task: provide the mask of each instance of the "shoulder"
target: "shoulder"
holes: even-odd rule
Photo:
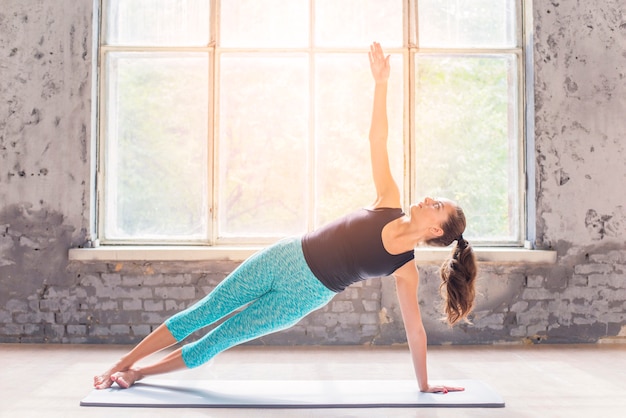
[[[378,197],[369,207],[373,209],[390,208],[397,208],[401,209],[400,200],[400,196],[397,187],[394,191],[383,195],[379,195]]]
[[[405,214],[403,208],[398,205],[389,205],[377,204],[373,204],[363,208],[362,210],[368,211],[382,214],[397,215],[397,218]]]
[[[396,285],[396,289],[401,296],[402,294],[401,300],[402,299],[411,295],[416,295],[419,285],[419,272],[414,262],[407,262],[393,273],[393,277],[395,278]]]
[[[363,209],[363,216],[367,218],[378,225],[382,228],[388,228],[392,223],[396,222],[405,215],[404,211],[399,207],[368,207]]]
[[[411,281],[419,279],[419,273],[416,265],[413,259],[407,262],[400,267],[394,271],[393,275],[396,279],[403,280],[407,280]]]

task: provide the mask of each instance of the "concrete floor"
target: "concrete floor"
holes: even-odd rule
[[[173,409],[80,407],[79,402],[91,391],[92,375],[103,371],[130,347],[125,346],[0,344],[0,417],[63,417],[238,417],[417,417],[421,418],[472,417],[590,417],[624,417],[626,413],[626,345],[608,344],[577,346],[562,345],[429,347],[429,373],[432,379],[476,379],[485,381],[503,396],[507,407],[498,409],[426,408],[317,409]],[[246,346],[233,349],[220,355],[211,363],[197,369],[161,376],[157,379],[321,379],[412,379],[413,373],[407,349],[402,347],[261,347]]]

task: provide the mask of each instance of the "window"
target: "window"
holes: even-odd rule
[[[374,191],[370,172],[368,135],[373,87],[366,54],[371,41],[378,40],[393,59],[388,98],[391,163],[406,204],[426,196],[442,196],[460,201],[468,218],[467,237],[477,244],[520,244],[524,238],[523,139],[523,51],[521,45],[521,0],[474,0],[470,6],[458,0],[132,0],[103,0],[100,69],[99,237],[102,243],[184,244],[265,243],[286,235],[303,233],[373,201]]]

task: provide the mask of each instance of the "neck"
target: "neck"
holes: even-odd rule
[[[424,241],[424,234],[412,228],[409,217],[405,216],[393,221],[386,225],[383,231],[383,242],[387,250],[392,254],[396,254],[412,250]]]

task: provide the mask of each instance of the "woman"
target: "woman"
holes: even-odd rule
[[[387,112],[386,107],[387,83],[390,73],[389,56],[385,57],[379,43],[373,43],[369,53],[370,65],[375,84],[372,118],[369,137],[373,175],[377,197],[370,207],[359,210],[302,237],[285,239],[252,256],[238,267],[208,295],[196,304],[170,318],[156,329],[105,373],[94,378],[94,386],[99,389],[108,388],[115,382],[122,388],[128,388],[143,377],[199,366],[230,347],[291,326],[309,313],[327,304],[334,296],[352,283],[369,278],[394,274],[397,291],[408,342],[419,387],[422,392],[446,392],[463,388],[430,385],[427,376],[426,357],[427,337],[421,319],[417,296],[419,274],[414,261],[414,248],[420,244],[446,246],[457,240],[451,257],[440,269],[448,323],[454,324],[468,315],[473,306],[476,265],[472,249],[462,237],[466,220],[461,209],[450,200],[426,198],[422,203],[411,206],[408,214],[402,213],[399,189],[391,174],[387,150]],[[246,306],[199,340],[181,347],[150,366],[134,366],[137,361],[181,341],[193,332],[215,322],[243,306]]]

